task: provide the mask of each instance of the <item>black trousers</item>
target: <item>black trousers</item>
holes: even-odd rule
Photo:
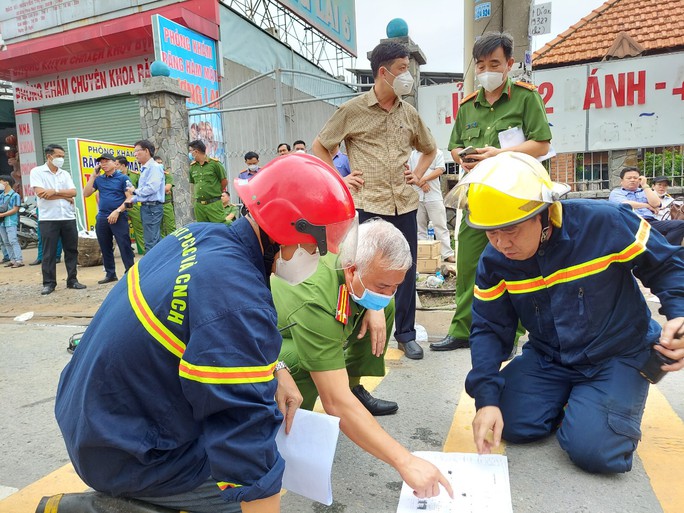
[[[678,246],[682,244],[684,237],[684,220],[666,220],[662,221],[649,219],[648,222],[659,232],[664,235],[670,244]]]
[[[109,224],[107,217],[102,216],[98,216],[96,220],[96,235],[102,252],[104,269],[107,277],[116,277],[116,269],[114,255],[113,239],[116,240],[124,267],[124,272],[127,272],[130,267],[134,265],[134,254],[131,247],[130,231],[127,214],[124,212],[119,215],[117,222],[113,224]]]
[[[360,223],[372,218],[380,218],[392,224],[401,231],[408,242],[412,258],[412,266],[407,272],[404,280],[397,290],[395,297],[396,312],[395,317],[395,329],[394,338],[399,342],[408,342],[416,339],[415,323],[416,301],[416,271],[417,249],[417,211],[413,211],[399,215],[382,215],[358,210]]]
[[[48,286],[56,287],[56,254],[58,241],[61,237],[63,246],[65,265],[67,272],[67,285],[69,286],[77,282],[78,233],[77,225],[75,220],[61,220],[57,221],[49,220],[39,220],[39,225],[43,249],[42,267],[43,285]]]

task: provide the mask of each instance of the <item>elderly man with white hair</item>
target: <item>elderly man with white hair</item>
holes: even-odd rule
[[[279,328],[283,329],[283,343],[279,359],[287,364],[304,399],[301,408],[312,409],[319,395],[326,412],[340,418],[340,428],[351,440],[371,454],[395,467],[407,483],[419,494],[422,490],[428,497],[436,493],[440,482],[451,493],[446,479],[433,465],[413,455],[382,429],[373,416],[396,413],[397,403],[374,398],[360,383],[361,376],[381,376],[385,374],[384,356],[394,317],[394,294],[413,263],[408,243],[400,231],[390,223],[380,219],[372,219],[359,226],[357,253],[354,264],[344,270],[335,270],[335,263],[323,257],[314,275],[296,287],[288,287],[284,281],[275,278],[271,282],[274,300],[278,315]]]

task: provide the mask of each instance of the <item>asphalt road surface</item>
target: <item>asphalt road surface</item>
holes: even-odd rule
[[[684,399],[683,394],[684,372],[669,375],[657,386],[652,386],[642,427],[643,436],[631,473],[612,476],[592,475],[575,468],[553,437],[539,443],[503,446],[503,453],[508,457],[512,503],[514,512],[601,513],[621,512],[672,513],[684,511],[684,488],[680,485],[684,471]],[[0,342],[3,356],[0,371],[0,449],[0,513],[32,513],[41,496],[85,489],[71,468],[53,413],[56,384],[61,370],[70,358],[66,348],[69,336],[80,330],[87,319],[73,321],[73,325],[49,323],[38,318],[25,323],[17,323],[6,317],[0,320]],[[463,392],[463,382],[470,365],[468,349],[436,354],[426,348],[426,355],[423,361],[408,361],[397,349],[389,349],[387,361],[388,374],[384,379],[365,382],[374,395],[399,402],[398,414],[377,419],[387,431],[410,450],[474,452],[471,434],[472,402]],[[402,480],[395,470],[364,452],[341,434],[333,468],[333,504],[327,507],[288,492],[284,493],[282,511],[289,513],[315,512],[375,513],[396,512]],[[446,332],[451,312],[421,312],[418,318],[435,340]]]

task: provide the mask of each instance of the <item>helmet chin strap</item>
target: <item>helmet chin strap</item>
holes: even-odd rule
[[[263,259],[266,273],[266,275],[270,277],[275,256],[280,250],[280,244],[271,241],[271,239],[267,233],[260,227],[260,240],[264,251],[264,255]],[[270,290],[270,278],[266,283]]]
[[[541,233],[540,241],[540,245],[539,249],[543,249],[547,242],[550,235],[550,228],[548,207],[540,214],[541,216],[540,220],[542,228]]]

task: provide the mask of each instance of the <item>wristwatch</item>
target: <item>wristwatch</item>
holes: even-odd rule
[[[281,370],[285,369],[286,370],[289,372],[290,372],[289,368],[284,361],[278,361],[275,366],[274,370],[274,374]]]

